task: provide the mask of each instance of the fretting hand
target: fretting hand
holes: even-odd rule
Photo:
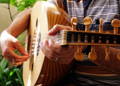
[[[51,39],[47,39],[49,40],[43,40],[45,41],[41,42],[41,45],[40,45],[43,52],[46,56],[48,58],[54,61],[58,62],[62,64],[68,64],[72,61],[74,57],[75,47],[74,46],[70,46],[64,47],[60,45],[53,40]],[[55,25],[48,33],[48,36],[55,36],[59,31],[67,29],[67,30],[71,30],[72,28],[68,26],[59,25]]]

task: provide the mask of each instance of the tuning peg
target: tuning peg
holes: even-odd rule
[[[83,19],[83,23],[85,26],[85,30],[86,32],[90,31],[90,25],[91,25],[93,21],[92,21],[91,17],[86,17]]]
[[[113,19],[111,23],[111,24],[114,28],[114,34],[118,34],[118,29],[120,26],[120,20],[116,19]]]
[[[72,17],[71,20],[71,22],[73,30],[78,30],[76,28],[78,21],[77,17]]]
[[[77,46],[77,49],[74,56],[77,61],[82,61],[84,56],[82,52],[83,48],[82,46]]]
[[[102,33],[103,31],[103,24],[104,22],[102,18],[100,18],[99,21],[100,25],[99,23],[99,32]]]
[[[94,46],[92,46],[91,49],[90,53],[88,54],[88,58],[93,61],[97,59],[96,51],[95,50]]]
[[[117,54],[117,58],[120,62],[120,53]]]

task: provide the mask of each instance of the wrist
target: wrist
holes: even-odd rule
[[[1,33],[0,38],[0,46],[2,50],[2,46],[5,47],[5,43],[6,45],[9,41],[16,42],[17,42],[17,39],[5,30]]]
[[[17,37],[19,35],[18,32],[19,31],[15,31],[7,29],[4,31],[12,36]]]

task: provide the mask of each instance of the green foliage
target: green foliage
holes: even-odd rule
[[[38,0],[18,0],[20,1],[16,0],[10,0],[10,4],[15,5],[13,6],[18,7],[16,8],[20,11],[25,9],[26,8],[33,6],[33,4]]]
[[[24,86],[22,76],[22,66],[16,67],[9,66],[11,65],[9,63],[2,55],[0,50],[0,86]],[[21,34],[18,38],[18,39],[21,43],[22,44],[24,45],[25,36],[25,32],[24,34]]]
[[[2,57],[1,53],[0,56],[0,86],[25,86],[23,85],[22,74],[22,68],[20,67],[10,67],[8,61]]]
[[[24,86],[22,76],[22,66],[16,67],[9,66],[11,65],[9,63],[2,55],[0,50],[0,86]],[[21,34],[18,38],[18,39],[21,43],[22,44],[24,45],[25,35],[26,34]]]
[[[21,11],[25,9],[26,8],[32,7],[36,1],[41,1],[39,0],[10,0],[10,4],[15,5],[13,6],[17,7],[18,10]],[[43,0],[45,1],[47,0]]]
[[[0,0],[0,3],[9,3],[10,0]]]
[[[0,0],[0,3],[8,3],[14,6],[19,10],[17,11],[21,11],[25,9],[26,8],[32,7],[36,1],[48,1],[46,0]]]

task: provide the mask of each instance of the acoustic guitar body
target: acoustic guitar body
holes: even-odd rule
[[[65,25],[69,25],[67,18],[66,20],[67,15],[64,11],[52,3],[43,1],[41,1],[36,3],[32,10],[31,15],[30,27],[28,33],[26,49],[29,53],[30,57],[23,65],[23,75],[24,85],[27,86],[52,86],[60,80],[67,72],[69,68],[69,66],[68,65],[60,64],[54,61],[48,59],[43,53],[40,48],[40,42],[46,39],[47,38],[47,34],[50,28],[52,28],[54,25],[59,24]]]

